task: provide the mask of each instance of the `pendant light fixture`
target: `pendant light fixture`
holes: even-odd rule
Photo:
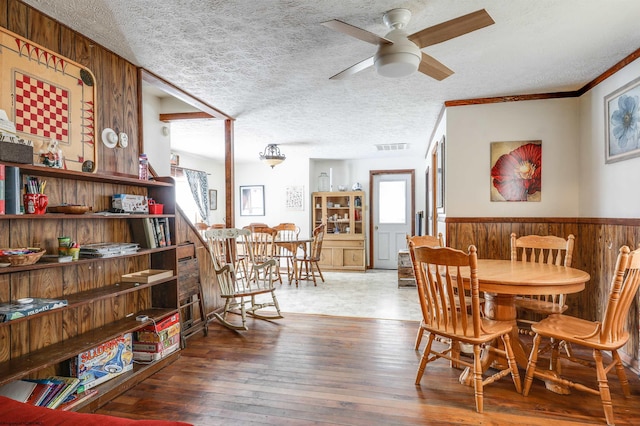
[[[278,144],[268,144],[265,148],[264,152],[259,154],[259,158],[266,163],[272,168],[281,163],[286,159],[285,155],[281,153],[277,145]]]

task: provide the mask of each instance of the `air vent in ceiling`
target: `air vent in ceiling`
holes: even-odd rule
[[[408,149],[408,144],[406,143],[393,143],[389,144],[377,144],[375,145],[378,151],[396,151]]]

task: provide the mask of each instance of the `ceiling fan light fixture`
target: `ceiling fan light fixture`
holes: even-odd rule
[[[406,32],[400,29],[396,29],[388,33],[385,38],[394,41],[391,43],[380,45],[374,57],[374,65],[378,74],[387,77],[398,78],[407,76],[417,71],[422,57],[422,53],[418,46],[412,42],[406,39]]]
[[[272,168],[281,163],[286,159],[285,155],[281,153],[277,145],[278,144],[268,144],[265,148],[264,152],[259,154],[259,158],[267,164]]]
[[[420,58],[410,53],[400,52],[385,55],[381,57],[377,57],[374,63],[377,71],[381,75],[385,77],[398,78],[410,75],[417,71],[420,62]]]

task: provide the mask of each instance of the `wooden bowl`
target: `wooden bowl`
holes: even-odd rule
[[[0,253],[4,253],[6,251],[25,251],[25,254],[0,254],[0,263],[9,263],[13,266],[22,266],[35,264],[41,257],[45,254],[46,250],[38,248],[6,248],[4,249],[0,249]]]
[[[64,205],[62,206],[56,206],[48,207],[48,212],[53,213],[76,214],[83,214],[91,210],[91,207],[87,206],[79,205]]]

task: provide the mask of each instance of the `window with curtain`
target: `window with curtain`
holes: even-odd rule
[[[209,224],[209,210],[208,181],[206,172],[176,167],[172,169],[172,174],[176,180],[176,200],[186,215],[193,223],[202,222]]]

